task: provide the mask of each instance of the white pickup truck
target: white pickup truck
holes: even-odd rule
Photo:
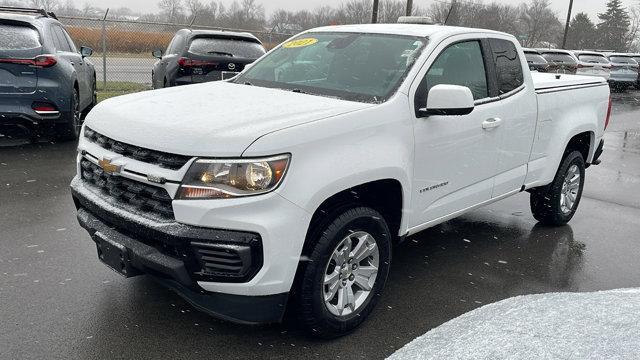
[[[77,174],[71,185],[80,224],[90,233],[103,262],[126,277],[148,274],[209,314],[242,323],[280,322],[286,309],[295,311],[304,327],[318,337],[342,336],[357,327],[374,308],[385,285],[392,258],[393,242],[492,202],[528,190],[534,217],[544,224],[557,225],[568,223],[578,208],[585,177],[585,168],[598,162],[611,107],[608,84],[602,78],[530,73],[521,47],[513,36],[487,30],[412,24],[389,24],[326,27],[307,31],[278,46],[232,80],[158,90],[114,98],[100,103],[87,117],[78,147]]]

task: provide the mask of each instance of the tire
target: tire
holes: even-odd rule
[[[585,161],[581,153],[576,150],[565,155],[556,175],[553,181],[550,185],[544,187],[533,189],[530,196],[530,205],[534,218],[544,225],[559,226],[567,224],[574,216],[580,202],[584,186],[585,172]],[[575,177],[579,174],[579,178]]]
[[[312,245],[307,265],[303,268],[296,299],[300,324],[313,336],[326,339],[335,338],[348,334],[359,326],[371,312],[377,303],[386,282],[391,261],[391,237],[387,223],[377,211],[367,207],[350,207],[335,213],[333,218],[314,230],[316,236],[309,239]],[[340,303],[341,299],[351,299],[351,305]],[[377,272],[373,272],[377,266]]]
[[[84,120],[88,114],[97,104],[97,91],[96,86],[97,82],[94,78],[94,83],[93,81],[91,92],[92,90],[92,102],[83,110],[81,119]]]
[[[70,141],[78,139],[82,123],[81,117],[82,115],[79,106],[79,95],[78,90],[74,88],[71,96],[70,105],[71,111],[65,115],[65,118],[61,124],[57,124],[56,132],[59,139],[65,141]]]

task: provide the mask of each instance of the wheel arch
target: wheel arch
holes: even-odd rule
[[[595,135],[594,131],[584,131],[576,134],[571,137],[566,144],[564,153],[565,155],[573,151],[578,151],[582,154],[584,161],[588,164],[592,158],[595,151]]]
[[[399,237],[402,227],[404,203],[404,190],[402,184],[399,180],[392,178],[382,178],[375,180],[344,188],[325,198],[315,209],[312,215],[307,231],[303,248],[303,256],[306,255],[306,251],[311,248],[318,229],[332,220],[336,213],[349,207],[362,206],[370,207],[380,213],[387,222],[393,238]]]

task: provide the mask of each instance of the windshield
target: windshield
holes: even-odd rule
[[[616,63],[631,64],[636,65],[637,63],[634,59],[630,57],[614,56],[610,56],[609,58],[611,62]]]
[[[578,57],[582,62],[591,63],[596,63],[607,64],[608,60],[604,56],[594,55],[579,55]]]
[[[525,53],[525,56],[528,63],[537,64],[546,64],[547,62],[540,54],[534,53]]]
[[[28,27],[3,24],[0,24],[0,50],[27,50],[41,47],[38,33],[35,29]]]
[[[338,33],[307,33],[285,43],[276,49],[237,78],[234,82],[266,87],[278,88],[318,95],[336,97],[350,101],[373,102],[383,102],[391,96],[399,86],[426,45],[426,38],[378,34]]]
[[[548,62],[561,63],[576,63],[575,59],[571,56],[567,54],[561,53],[544,53],[543,56]]]
[[[239,39],[233,39],[209,37],[196,37],[191,42],[188,51],[193,54],[202,55],[218,55],[254,59],[261,57],[265,52],[263,46],[258,43]]]

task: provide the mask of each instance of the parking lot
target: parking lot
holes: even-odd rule
[[[389,281],[380,304],[365,324],[352,335],[329,342],[308,339],[291,320],[282,325],[244,326],[217,320],[197,311],[176,295],[145,277],[126,280],[105,267],[97,259],[95,245],[77,223],[68,185],[75,172],[75,144],[44,142],[33,144],[0,143],[0,244],[0,358],[15,359],[63,358],[67,359],[116,358],[384,358],[414,338],[439,325],[477,307],[520,294],[563,291],[589,291],[640,286],[640,269],[638,265],[640,219],[640,94],[628,92],[614,95],[614,116],[607,133],[602,165],[588,168],[586,187],[579,211],[568,227],[548,228],[538,226],[529,212],[528,194],[522,194],[425,231],[396,247]]]

